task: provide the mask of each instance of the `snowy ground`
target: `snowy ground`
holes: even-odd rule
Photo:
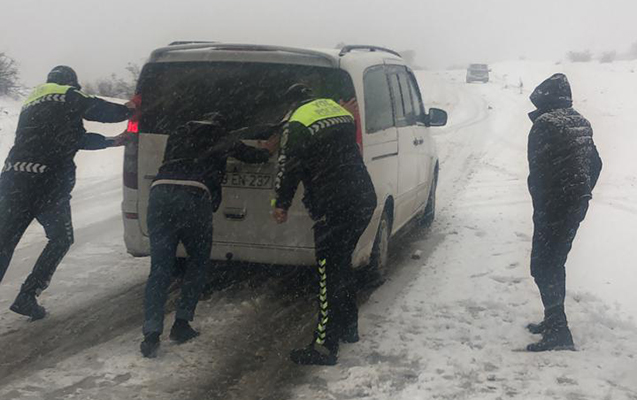
[[[52,313],[45,321],[32,324],[6,310],[42,247],[43,237],[39,227],[30,228],[0,289],[0,399],[181,399],[185,398],[350,399],[637,399],[637,290],[636,246],[631,243],[637,232],[637,162],[633,155],[637,140],[631,129],[637,125],[632,89],[637,85],[636,63],[557,65],[546,63],[515,62],[493,65],[493,83],[466,85],[462,71],[421,74],[424,96],[451,113],[450,126],[436,131],[441,167],[437,221],[428,233],[404,237],[393,253],[393,270],[387,283],[369,295],[361,310],[361,343],[343,346],[338,367],[293,367],[286,359],[291,346],[304,343],[313,323],[311,303],[282,299],[279,280],[238,285],[201,304],[196,324],[203,336],[186,346],[165,345],[159,360],[142,360],[138,355],[141,295],[149,260],[128,258],[123,248],[119,206],[120,198],[121,148],[79,155],[79,179],[73,203],[77,242],[58,271],[51,287],[41,299]],[[592,121],[599,150],[605,164],[587,219],[582,226],[567,265],[568,283],[567,310],[579,352],[532,354],[517,351],[536,338],[524,331],[524,324],[541,318],[540,298],[527,272],[532,230],[530,201],[526,188],[526,136],[530,126],[528,92],[546,76],[559,71],[567,73],[573,85],[577,108]],[[20,104],[0,99],[0,158],[8,151]],[[95,128],[115,135],[123,126]],[[423,250],[422,260],[409,259],[415,249]],[[522,78],[524,94],[517,86]]]

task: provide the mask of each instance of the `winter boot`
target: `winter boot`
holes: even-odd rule
[[[46,314],[45,308],[41,306],[37,303],[36,295],[34,293],[20,292],[16,298],[13,304],[10,306],[10,310],[14,312],[31,318],[32,321],[35,321],[44,318]]]
[[[533,334],[541,334],[545,331],[546,327],[546,325],[544,321],[542,321],[538,323],[529,323],[526,327],[529,332]]]
[[[528,345],[527,350],[531,352],[553,351],[564,350],[569,350],[574,351],[575,349],[571,333],[567,321],[563,306],[559,306],[545,311],[544,327],[543,336],[539,342]]]
[[[157,357],[157,353],[160,346],[160,333],[151,333],[146,335],[140,346],[140,350],[144,358],[153,358]]]
[[[337,361],[338,349],[338,342],[334,345],[328,346],[319,344],[314,341],[305,348],[293,350],[290,354],[291,361],[300,365],[335,365]]]
[[[176,319],[171,329],[170,336],[169,334],[170,339],[180,344],[184,343],[200,335],[200,333],[196,331],[192,328],[187,320],[181,319]]]
[[[543,334],[543,338],[539,342],[527,345],[527,351],[533,352],[554,351],[566,350],[575,351],[575,348],[570,330],[567,326],[555,329],[546,329]]]

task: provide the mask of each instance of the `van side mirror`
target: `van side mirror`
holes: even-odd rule
[[[435,127],[439,127],[447,125],[448,116],[446,111],[440,109],[434,108],[430,108],[427,117],[427,122],[426,126]]]

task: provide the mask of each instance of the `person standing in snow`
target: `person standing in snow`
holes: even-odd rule
[[[590,122],[572,108],[572,96],[569,82],[564,74],[555,74],[539,85],[530,96],[530,100],[538,109],[528,114],[533,123],[528,140],[528,155],[529,169],[528,186],[534,209],[533,217],[534,229],[531,258],[531,273],[539,289],[544,308],[544,320],[538,324],[529,324],[528,329],[535,334],[543,334],[539,342],[528,345],[526,350],[534,352],[553,350],[574,350],[574,345],[564,309],[565,291],[565,263],[580,223],[584,220],[592,194],[602,168],[602,163],[593,140],[593,131]]]
[[[0,178],[0,282],[8,268],[15,249],[27,227],[35,219],[43,226],[48,242],[10,309],[33,320],[44,318],[46,311],[37,301],[36,297],[47,288],[57,267],[74,241],[70,205],[71,192],[75,184],[75,170],[74,157],[78,150],[97,150],[124,144],[124,134],[114,138],[107,138],[99,134],[85,132],[82,119],[106,123],[122,122],[134,113],[135,106],[131,103],[123,105],[113,103],[82,93],[75,71],[68,66],[57,66],[48,74],[47,83],[38,86],[27,99],[22,108],[16,132],[15,142],[4,164]]]
[[[177,304],[176,318],[170,333],[170,339],[178,343],[184,343],[200,335],[188,323],[193,320],[195,309],[206,281],[206,270],[210,256],[213,236],[213,214],[221,204],[222,192],[221,185],[225,175],[227,158],[232,157],[247,163],[266,163],[278,147],[278,135],[267,135],[271,138],[262,144],[263,149],[246,145],[235,135],[226,131],[227,124],[219,113],[210,113],[201,121],[190,121],[169,135],[163,162],[151,187],[148,209],[148,224],[151,252],[151,269],[145,291],[145,321],[143,327],[144,339],[140,346],[142,356],[149,358],[155,358],[160,345],[160,337],[163,331],[165,306],[179,242],[183,244],[188,255],[188,262],[183,280],[180,299]],[[274,133],[275,127],[269,127],[268,131]]]
[[[291,115],[282,135],[277,178],[275,188],[276,195],[274,217],[278,223],[285,223],[298,185],[302,181],[305,188],[304,202],[315,224],[313,228],[314,232],[317,264],[319,275],[319,309],[318,324],[312,343],[305,348],[293,350],[290,356],[292,361],[298,364],[315,364],[332,365],[336,363],[340,341],[351,343],[358,341],[358,313],[351,260],[358,241],[370,222],[377,203],[375,190],[356,141],[356,127],[353,115],[333,100],[315,98],[310,88],[302,84],[295,84],[290,87],[284,96],[284,101],[290,104]]]

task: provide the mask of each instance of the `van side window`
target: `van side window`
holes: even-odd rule
[[[412,95],[408,76],[406,70],[398,75],[405,112],[405,117],[409,125],[415,125],[415,117],[413,99],[413,95]]]
[[[403,127],[408,125],[406,120],[405,113],[405,109],[404,100],[401,91],[398,74],[397,74],[395,69],[391,68],[391,72],[388,76],[391,91],[395,114],[396,126],[399,127]]]
[[[377,66],[367,70],[364,76],[365,104],[365,115],[366,129],[367,133],[374,133],[394,126],[391,95],[390,95],[387,77],[383,66]]]
[[[418,121],[423,121],[423,114],[425,113],[420,91],[415,77],[412,72],[408,72],[410,91],[413,103],[415,120]]]

